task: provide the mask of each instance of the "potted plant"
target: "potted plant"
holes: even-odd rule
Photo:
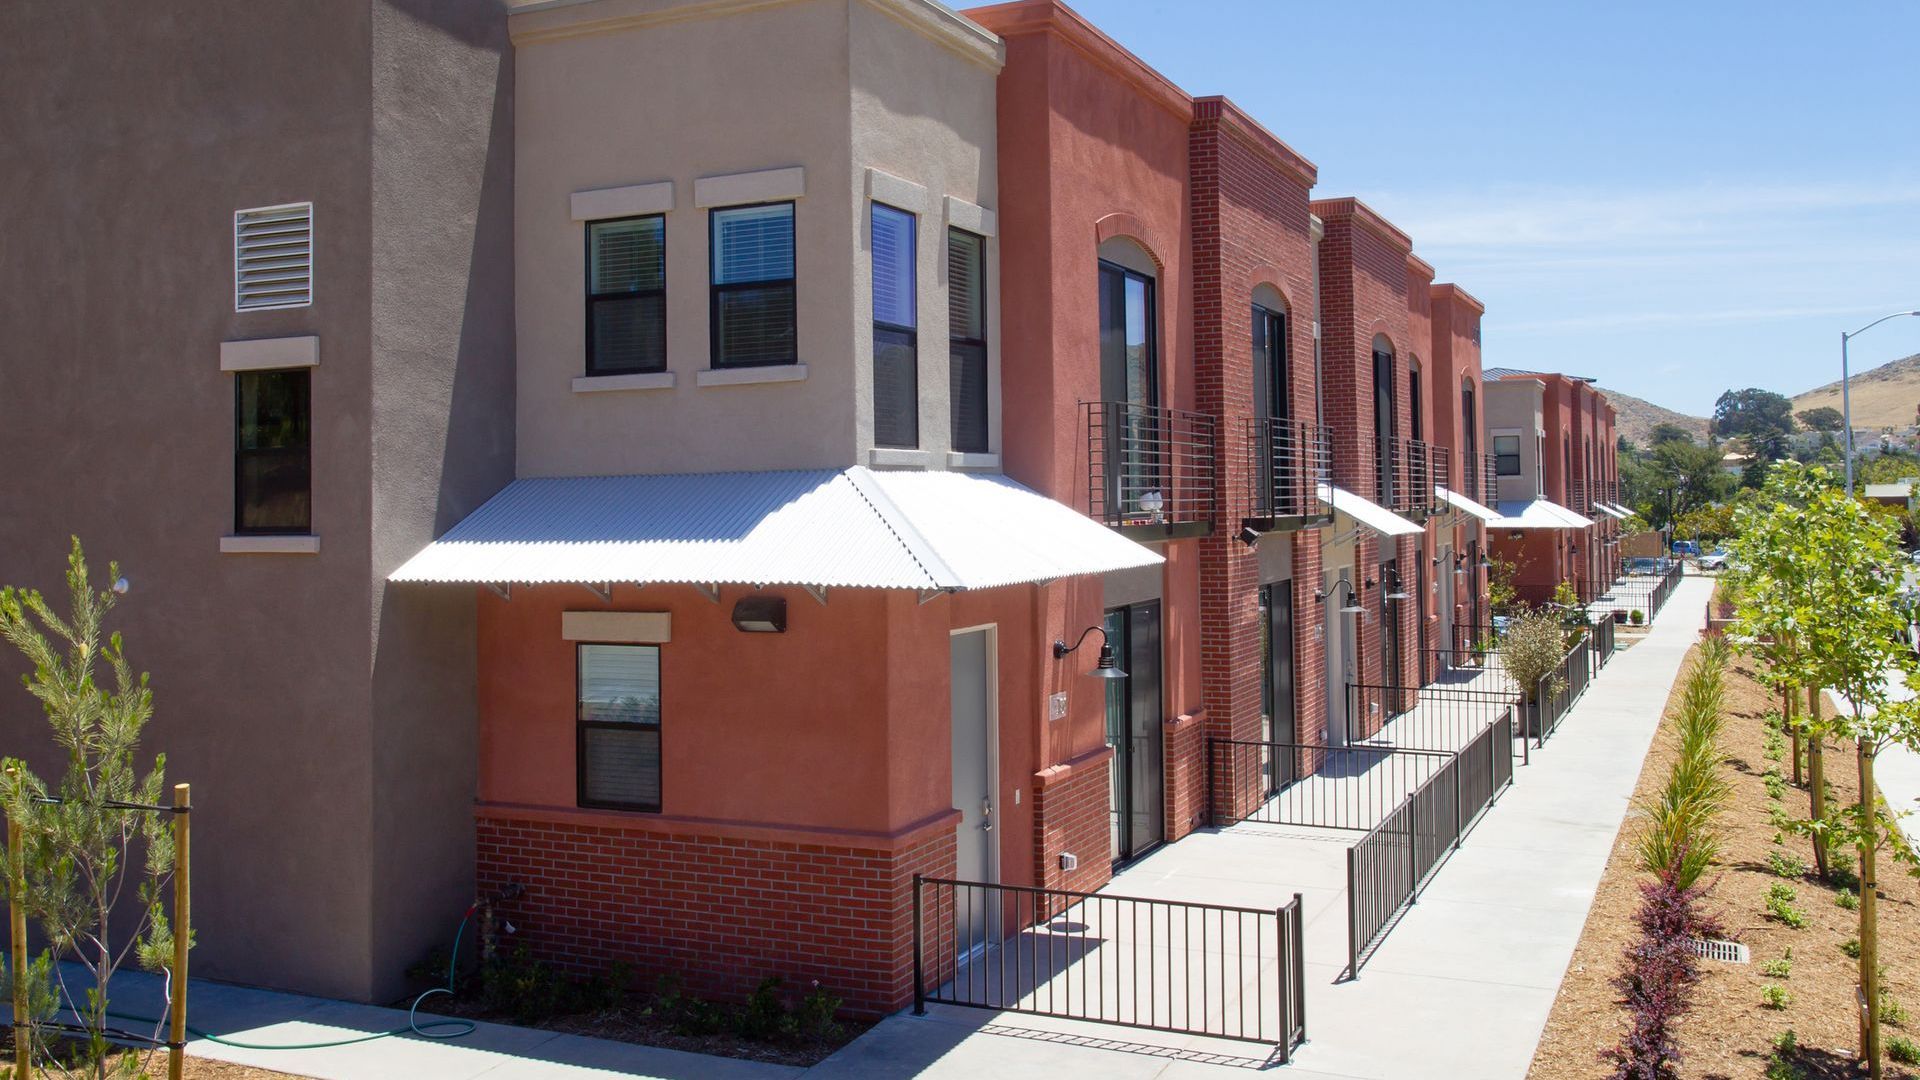
[[[1628,614],[1625,610],[1615,609],[1612,613],[1613,621],[1617,624],[1623,624],[1627,622],[1628,618]]]

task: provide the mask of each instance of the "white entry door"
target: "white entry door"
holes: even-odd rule
[[[1353,634],[1355,615],[1342,613],[1340,608],[1353,604],[1350,588],[1339,583],[1347,578],[1345,571],[1328,571],[1324,578],[1324,630],[1326,669],[1326,721],[1325,746],[1345,745],[1348,727],[1347,716],[1350,694],[1347,686],[1352,680]]]
[[[956,879],[965,882],[997,883],[998,869],[996,834],[994,631],[991,627],[954,633],[950,638],[952,787],[953,804],[963,814],[956,833]],[[956,889],[956,932],[962,955],[989,941],[999,905],[992,889]]]

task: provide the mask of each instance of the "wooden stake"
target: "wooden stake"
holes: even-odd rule
[[[1810,817],[1816,822],[1824,820],[1826,813],[1826,797],[1824,767],[1822,713],[1819,686],[1806,687],[1808,735],[1807,742],[1809,787],[1810,791]],[[1817,874],[1822,881],[1830,881],[1828,849],[1823,836],[1816,832],[1813,839],[1813,845]]]
[[[1867,828],[1859,844],[1859,966],[1862,1001],[1861,1012],[1862,1051],[1869,1065],[1871,1080],[1880,1080],[1882,1070],[1878,1009],[1879,989],[1877,923],[1877,881],[1875,856],[1878,838],[1877,795],[1873,777],[1873,756],[1865,739],[1857,739],[1856,744],[1860,787],[1859,806],[1867,812]]]
[[[169,1080],[182,1080],[184,1067],[184,1045],[187,1037],[186,1014],[190,928],[190,900],[189,877],[190,855],[190,784],[181,783],[174,786],[174,822],[176,853],[174,876],[173,942],[174,951],[171,987],[168,1068]]]
[[[1792,760],[1792,781],[1795,786],[1800,786],[1803,782],[1800,733],[1794,721],[1794,713],[1795,697],[1793,687],[1782,687],[1783,724],[1789,735]]]
[[[31,1039],[27,1000],[27,951],[25,910],[22,900],[24,896],[24,858],[22,826],[10,812],[7,823],[7,853],[10,883],[10,901],[9,905],[11,950],[12,1035],[14,1044],[15,1076],[23,1078],[31,1077]],[[8,771],[9,788],[17,778],[14,769]]]

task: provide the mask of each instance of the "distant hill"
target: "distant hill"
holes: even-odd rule
[[[1889,427],[1902,428],[1916,423],[1916,409],[1920,407],[1920,354],[1915,354],[1851,376],[1851,404],[1853,425],[1856,429]],[[1819,406],[1842,407],[1841,383],[1836,381],[1792,397],[1792,406],[1795,413]]]
[[[1616,410],[1616,431],[1638,446],[1645,447],[1649,435],[1654,427],[1661,423],[1676,424],[1691,433],[1696,441],[1705,442],[1709,419],[1680,413],[1618,391],[1598,387]]]

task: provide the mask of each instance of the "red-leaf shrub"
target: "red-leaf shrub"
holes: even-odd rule
[[[1641,886],[1642,901],[1635,920],[1641,935],[1624,950],[1624,971],[1612,982],[1622,995],[1619,1003],[1629,1011],[1630,1026],[1620,1044],[1601,1055],[1614,1065],[1613,1080],[1677,1080],[1680,1056],[1673,1031],[1679,1018],[1690,1009],[1693,987],[1698,977],[1698,959],[1689,942],[1696,937],[1718,937],[1723,931],[1717,920],[1700,910],[1701,887],[1683,888],[1678,885],[1678,857],[1675,865]]]

